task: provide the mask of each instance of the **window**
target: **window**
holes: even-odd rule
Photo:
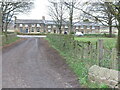
[[[37,24],[37,27],[40,27],[40,24]]]
[[[53,24],[53,28],[56,28],[55,24],[54,26]]]
[[[84,29],[84,26],[79,27],[82,29]]]
[[[87,29],[90,29],[90,26],[87,26]]]
[[[41,29],[37,28],[37,32],[40,32],[40,30]]]
[[[48,28],[51,28],[51,26],[48,26]]]
[[[32,28],[32,32],[34,32],[34,28]]]
[[[51,31],[49,28],[48,32],[50,33]]]
[[[21,26],[20,28],[20,32],[23,32],[23,28]]]
[[[28,25],[25,25],[25,27],[28,27]]]
[[[76,29],[79,29],[79,27],[76,27]]]
[[[61,28],[64,28],[64,26],[61,26]]]
[[[68,28],[68,26],[65,26],[65,28]]]
[[[35,27],[35,24],[33,24],[32,27]]]
[[[92,26],[92,29],[95,29],[95,26]]]
[[[21,25],[20,23],[19,27],[23,27],[22,23]]]

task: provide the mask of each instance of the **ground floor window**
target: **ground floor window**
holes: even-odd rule
[[[28,33],[28,28],[26,28],[26,33]]]
[[[21,26],[20,28],[20,32],[23,32],[23,28]]]
[[[49,28],[48,32],[50,33],[51,31]]]
[[[54,33],[56,33],[56,30],[54,30]]]
[[[40,32],[40,28],[37,28],[37,32]]]
[[[34,32],[34,28],[32,28],[31,32]]]

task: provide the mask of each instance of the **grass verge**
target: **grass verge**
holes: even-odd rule
[[[68,54],[63,52],[58,48],[54,45],[52,43],[49,39],[50,38],[46,38],[47,41],[48,39],[48,41],[53,48],[57,50],[60,54],[66,61],[66,62],[69,66],[74,72],[77,76],[79,81],[80,85],[82,85],[82,87],[91,88],[108,88],[108,86],[104,84],[100,84],[94,83],[89,82],[88,77],[88,70],[85,66],[85,63],[81,61],[83,60],[80,60],[73,58]]]
[[[2,46],[4,46],[12,43],[15,42],[20,39],[19,37],[15,37],[11,39],[6,41],[7,42],[2,43]]]

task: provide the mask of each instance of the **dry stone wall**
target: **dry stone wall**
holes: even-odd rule
[[[105,68],[97,66],[98,65],[96,65],[92,66],[89,70],[88,75],[89,80],[92,82],[103,83],[111,87],[112,88],[118,88],[119,84],[118,86],[119,83],[117,82],[120,82],[119,77],[120,72],[115,70]]]

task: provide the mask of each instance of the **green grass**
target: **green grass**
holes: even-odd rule
[[[59,50],[61,49],[57,47],[56,44],[53,44],[54,42],[48,38],[45,39],[48,40],[52,47],[55,48],[66,61],[66,62],[73,71],[74,71],[78,78],[80,85],[84,86],[82,87],[91,88],[107,88],[109,87],[104,84],[100,84],[94,83],[89,82],[88,77],[88,68],[86,68],[86,63],[81,60],[77,58],[71,57],[69,53],[66,53],[66,51]]]
[[[12,39],[7,41],[4,43],[2,43],[2,46],[4,46],[8,44],[12,43],[20,39],[19,37],[16,37],[12,38]]]
[[[97,39],[102,39],[105,47],[109,49],[115,48],[116,47],[117,39],[116,38],[112,38],[102,37],[76,37],[73,39],[80,41],[85,41],[83,42],[89,41],[93,44],[97,44],[95,43],[99,40]]]
[[[4,33],[0,32],[0,36],[1,35]]]

